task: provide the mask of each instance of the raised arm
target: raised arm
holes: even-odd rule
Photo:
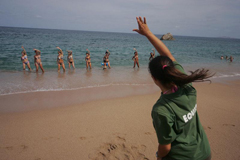
[[[63,52],[61,48],[57,46],[56,48],[59,49],[62,54],[63,54]]]
[[[26,51],[24,47],[22,45],[21,48],[22,48],[24,53],[26,53]]]
[[[41,53],[41,51],[37,49],[32,49],[36,52]]]
[[[153,56],[155,56],[155,49],[151,49],[153,50]]]
[[[90,52],[87,48],[86,50],[88,54],[89,53],[90,55]]]
[[[151,43],[159,53],[160,55],[169,57],[172,61],[176,61],[175,59],[169,50],[163,42],[152,33],[148,27],[146,21],[146,20],[145,16],[143,21],[141,17],[137,17],[138,29],[133,29],[133,31],[135,31],[142,35],[146,36]]]

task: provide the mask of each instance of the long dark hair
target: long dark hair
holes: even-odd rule
[[[149,71],[154,79],[159,80],[163,85],[170,86],[176,84],[174,85],[182,86],[189,83],[193,82],[206,81],[211,81],[206,79],[209,78],[213,76],[214,74],[209,73],[209,70],[207,69],[198,69],[194,71],[190,71],[191,74],[189,75],[183,73],[177,69],[175,67],[173,62],[169,57],[165,56],[157,56],[156,58],[152,59],[149,63]]]

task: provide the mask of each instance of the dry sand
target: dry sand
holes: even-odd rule
[[[157,149],[157,140],[150,115],[152,106],[159,97],[161,92],[153,94],[132,96],[123,98],[115,98],[108,100],[98,100],[79,105],[46,109],[16,113],[0,113],[0,160],[69,160],[108,159],[134,159],[138,160],[145,159],[155,159],[155,153]],[[227,159],[236,160],[240,160],[240,155],[239,151],[240,147],[240,111],[239,107],[240,101],[240,81],[236,81],[228,84],[224,84],[212,83],[214,84],[202,83],[194,84],[198,92],[198,112],[203,126],[209,139],[212,151],[212,160],[223,160]],[[6,101],[0,105],[3,106]]]

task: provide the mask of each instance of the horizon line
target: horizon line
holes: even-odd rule
[[[40,28],[28,27],[24,27],[8,26],[0,26],[0,27],[11,28],[16,28],[31,29],[36,29],[51,30],[55,30],[70,31],[75,31],[90,32],[95,32],[110,33],[116,33],[131,34],[138,34],[135,32],[126,32],[110,31],[98,31],[88,30],[84,30],[68,29],[61,29],[45,28]],[[240,38],[230,37],[226,36],[212,37],[196,36],[179,35],[176,35],[172,34],[175,36],[191,37],[207,38],[216,38],[231,39],[240,39]],[[156,35],[157,35],[161,36],[165,34],[158,34],[157,34],[153,33]],[[166,34],[168,33],[164,33]]]

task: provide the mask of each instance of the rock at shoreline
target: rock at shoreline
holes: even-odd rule
[[[164,35],[159,39],[162,40],[175,40],[175,37],[174,39],[171,33],[168,33]]]

